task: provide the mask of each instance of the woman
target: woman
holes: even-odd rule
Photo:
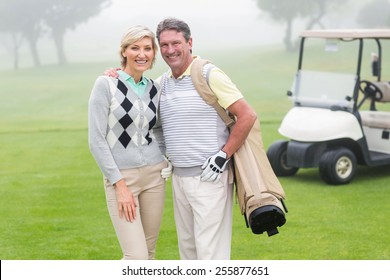
[[[120,46],[121,65],[123,70],[118,71],[118,78],[102,76],[98,77],[94,85],[89,102],[89,147],[104,176],[104,184],[108,210],[123,253],[123,259],[154,259],[156,243],[162,218],[165,194],[165,180],[170,176],[171,166],[162,154],[157,140],[153,129],[156,125],[159,94],[159,86],[153,81],[143,76],[144,71],[150,69],[154,64],[157,47],[154,34],[148,28],[141,26],[136,26],[129,29],[123,37]]]

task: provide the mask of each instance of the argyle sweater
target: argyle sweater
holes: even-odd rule
[[[159,86],[150,79],[143,96],[138,96],[122,78],[117,79],[100,75],[96,80],[89,100],[88,115],[89,144],[90,150],[104,176],[113,184],[122,178],[120,171],[121,169],[134,168],[143,166],[156,164],[164,160],[158,144],[153,133],[153,129],[157,121],[158,95]]]

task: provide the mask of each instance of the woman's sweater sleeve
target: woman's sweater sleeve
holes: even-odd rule
[[[122,178],[120,171],[115,161],[108,143],[106,139],[107,132],[109,111],[111,100],[111,95],[108,77],[99,76],[96,80],[91,93],[88,106],[88,141],[90,150],[94,158],[105,177],[109,180],[111,184],[114,184]]]

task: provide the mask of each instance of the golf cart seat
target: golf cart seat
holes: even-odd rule
[[[381,91],[383,95],[381,99],[378,101],[383,102],[390,102],[390,83],[388,82],[374,82],[374,83]]]
[[[374,111],[361,111],[360,114],[362,121],[363,125],[366,126],[374,128],[386,129],[390,129],[390,112]]]
[[[369,127],[383,129],[390,129],[390,112],[379,111],[375,111],[369,110],[371,111],[360,111],[360,115],[362,120],[362,124]],[[382,102],[390,102],[390,84],[387,82],[374,82],[374,83],[381,91],[383,95],[382,95],[380,100],[377,101]]]

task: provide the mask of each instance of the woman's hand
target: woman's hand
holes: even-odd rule
[[[116,193],[118,205],[119,216],[121,219],[124,215],[126,219],[126,220],[130,222],[133,222],[136,218],[136,208],[137,206],[134,199],[133,193],[128,189],[124,179],[122,179],[117,182],[114,185]]]
[[[172,174],[172,165],[170,161],[164,156],[164,159],[167,163],[167,167],[162,169],[161,171],[161,175],[163,179],[165,179],[166,182],[168,179]]]

